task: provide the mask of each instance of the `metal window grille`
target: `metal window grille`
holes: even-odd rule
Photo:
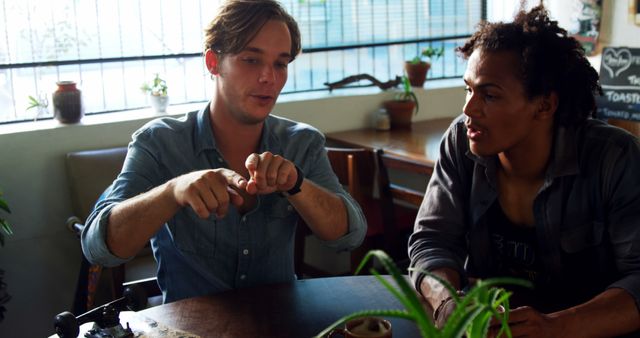
[[[36,117],[37,109],[27,110],[29,95],[45,99],[55,90],[55,82],[63,80],[77,81],[83,93],[85,115],[148,107],[148,99],[140,90],[140,86],[158,73],[167,80],[171,104],[208,101],[212,94],[212,85],[202,59],[203,29],[216,13],[220,1],[186,0],[114,0],[110,1],[88,0],[3,0],[0,7],[0,123],[52,118],[52,108]],[[486,17],[486,0],[282,0],[282,4],[297,19],[302,35],[303,53],[290,65],[288,81],[282,93],[328,90],[322,83],[336,81],[350,75],[368,73],[384,81],[402,74],[404,61],[416,56],[421,49],[429,45],[445,48],[445,54],[431,67],[429,79],[461,77],[465,63],[455,56],[454,48],[470,36],[477,24]]]

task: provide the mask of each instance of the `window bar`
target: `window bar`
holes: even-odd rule
[[[357,53],[357,74],[361,74],[361,67],[360,62],[361,56],[360,58],[361,53],[361,49],[357,49],[355,52]],[[356,0],[355,3],[355,13],[356,17],[355,22],[360,22],[360,15],[359,11],[358,0]],[[359,25],[355,25],[356,27],[356,40],[359,45],[361,43],[360,36],[360,32]]]
[[[160,39],[164,39],[165,34],[164,33],[164,19],[163,0],[160,0],[158,4],[160,12]],[[164,76],[166,77],[167,70],[166,59],[162,59]],[[167,48],[166,44],[162,41],[162,52],[163,54],[169,51],[170,52]]]
[[[401,24],[400,23],[401,32],[401,36],[404,37],[405,35],[405,21],[404,12],[405,14],[404,8],[404,4],[405,0],[400,0],[401,10],[401,12],[400,16],[401,16],[400,20]],[[402,48],[402,57],[403,59],[406,58],[407,51],[406,50],[406,45],[403,45]]]
[[[307,3],[307,8],[308,28],[309,45],[313,44],[312,36],[311,23],[311,3]],[[310,86],[313,90],[314,86],[314,72],[313,67],[310,67],[309,76]],[[310,65],[313,65],[313,54],[309,54],[309,61]]]
[[[344,21],[345,23],[344,16],[344,1],[340,0],[340,9],[341,37],[341,42],[344,46],[345,42],[345,32]],[[342,61],[342,78],[346,77],[345,73],[346,65],[345,53],[343,49],[341,53]]]
[[[296,62],[294,62],[289,64],[288,70],[288,74],[290,74],[289,78],[292,82],[293,92],[297,92],[297,81],[298,75],[297,71]],[[290,0],[289,3],[290,13],[292,16],[295,15],[294,11],[295,9],[294,4],[294,0]],[[302,36],[301,38],[301,45],[302,43]],[[300,56],[299,54],[297,58]],[[302,44],[301,47],[302,49]]]
[[[389,11],[390,9],[389,4],[389,0],[386,0],[385,2],[386,12],[385,10],[386,31],[386,40],[390,40],[390,30]],[[391,76],[391,58],[390,53],[391,51],[389,47],[387,47],[387,76],[390,80]]]
[[[144,42],[145,41],[144,36],[143,19],[142,12],[143,14],[141,3],[142,0],[138,0],[137,5],[138,3],[138,15],[140,19],[139,20],[140,36],[141,54],[146,56],[146,52]],[[146,82],[148,79],[147,69],[146,64],[146,60],[142,58],[143,73],[143,77]],[[148,103],[148,99],[146,95],[145,98],[145,103]]]
[[[121,13],[120,6],[121,0],[116,0],[116,7],[118,18],[118,31],[120,51],[120,55],[124,57],[124,51],[122,35],[122,28]],[[125,71],[124,62],[120,62],[121,67],[122,83],[121,87],[123,92],[124,100],[124,107],[128,107],[128,95],[126,85],[125,76],[126,72]]]
[[[30,2],[27,2],[26,7],[27,5],[27,17],[29,29],[30,44],[32,55],[31,59],[34,61],[35,51],[33,42],[33,32],[31,18],[31,11]],[[35,86],[35,95],[39,95],[38,82],[38,77],[36,68],[35,67],[32,69],[33,73],[33,78]],[[15,106],[15,102],[14,100],[14,104]]]
[[[54,10],[50,10],[51,18],[52,31],[53,35],[54,47],[53,46],[55,58],[57,60],[59,59],[58,50],[57,38],[56,29],[55,15]],[[60,74],[59,67],[55,67],[56,73],[56,77],[59,82],[60,79]]]
[[[9,45],[10,44],[9,39],[7,20],[7,16],[5,0],[2,2],[3,16],[5,26],[5,39],[7,48],[6,49],[6,55],[8,63],[12,62]],[[11,93],[13,105],[13,111],[14,119],[17,119],[17,108],[15,102],[15,96],[13,76],[13,70],[9,68],[9,76],[11,88]]]
[[[183,4],[183,0],[179,0],[179,12],[180,24],[181,44],[181,48],[180,52],[182,53],[185,51],[184,38],[185,37],[184,30],[184,18],[182,9]],[[187,62],[182,62],[182,69],[183,81],[186,83],[187,76],[186,63]],[[185,85],[183,86],[184,92],[184,99],[188,101],[188,95],[187,86]]]
[[[324,24],[325,32],[324,36],[325,40],[324,45],[327,46],[328,44],[328,34],[329,36],[328,23],[329,14],[328,7],[328,2],[324,0],[324,19],[325,17]],[[325,58],[325,68],[326,76],[325,78],[326,82],[331,82],[330,78],[329,61],[329,52],[324,52]]]
[[[76,44],[77,58],[80,59],[81,57],[80,53],[80,49],[78,25],[78,20],[76,1],[73,1],[74,20],[75,22],[75,32]],[[78,68],[79,78],[80,83],[83,83],[82,71],[82,67],[81,64],[78,64]]]
[[[376,42],[375,35],[374,18],[373,3],[370,3],[370,19],[371,42]],[[375,78],[376,74],[376,48],[374,47],[370,50],[372,50],[372,74]]]
[[[96,21],[98,44],[98,51],[101,58],[103,55],[102,53],[101,36],[99,20],[100,16],[99,15],[99,5],[97,1],[95,1],[95,7]],[[104,86],[104,82],[100,81],[100,85],[102,89],[103,109],[107,109],[106,100],[106,94]],[[104,78],[104,68],[103,63],[100,63],[100,72],[101,78]]]
[[[454,60],[453,64],[454,68],[454,74],[457,74],[458,72],[458,63],[456,62],[455,55],[455,50],[453,53]],[[458,7],[457,2],[454,2],[454,13],[458,13]],[[456,20],[454,27],[455,33],[458,33],[458,24]],[[443,66],[444,64],[445,54],[442,58],[443,60]],[[466,12],[470,11],[467,5]],[[443,46],[444,48],[444,44],[443,42]]]
[[[206,67],[202,70],[205,75],[204,77],[203,75],[203,97],[207,98],[207,90],[208,84],[206,80],[210,78],[211,74],[206,71]],[[198,0],[198,9],[199,9],[198,13],[203,13],[202,8],[202,0]],[[199,30],[200,34],[200,41],[204,41],[204,31],[205,30],[201,29]],[[199,27],[203,28],[204,26],[202,19],[202,15],[203,14],[199,15]]]

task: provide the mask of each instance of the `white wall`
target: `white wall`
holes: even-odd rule
[[[52,333],[54,315],[71,307],[80,258],[79,242],[65,227],[65,219],[72,214],[64,164],[66,152],[123,145],[127,144],[133,131],[155,116],[150,113],[143,119],[132,119],[130,113],[120,113],[113,115],[89,116],[84,118],[82,124],[62,126],[52,121],[44,121],[33,124],[38,130],[24,131],[25,125],[0,125],[0,184],[13,212],[8,218],[13,225],[15,233],[0,250],[0,265],[4,270],[9,293],[14,297],[7,305],[6,319],[0,324],[0,337],[28,337],[47,336]],[[275,114],[311,124],[326,132],[366,127],[370,120],[370,115],[390,93],[381,93],[346,96],[338,89],[332,97],[294,101],[289,97],[283,97],[283,101],[292,101],[277,104]],[[464,91],[459,86],[454,88],[417,90],[422,109],[415,118],[419,120],[459,114],[464,97]],[[171,106],[169,112],[178,114],[199,108],[200,104],[179,111]],[[130,119],[121,120],[128,114]],[[118,118],[116,122],[107,121]]]
[[[0,337],[40,337],[52,334],[52,316],[71,307],[80,254],[78,242],[65,228],[64,221],[72,213],[64,166],[64,157],[66,152],[123,145],[128,142],[133,131],[154,116],[150,113],[144,118],[134,118],[124,113],[86,117],[81,125],[60,126],[50,120],[27,125],[38,129],[28,132],[25,125],[0,125],[0,185],[14,212],[7,218],[14,226],[15,234],[0,251],[0,265],[6,272],[5,279],[13,299],[7,304],[6,318],[0,325]],[[346,96],[338,89],[335,95],[325,98],[309,99],[279,103],[276,108],[276,114],[311,124],[326,132],[365,127],[369,122],[369,115],[389,93]],[[601,32],[601,42],[613,45],[640,46],[640,27],[629,23],[627,16],[627,0],[605,1]],[[460,86],[442,89],[431,89],[417,92],[421,105],[417,120],[458,115],[465,95]],[[554,7],[557,0],[551,2],[552,15],[561,16],[566,13],[562,6]],[[169,112],[177,114],[182,113],[173,107]],[[286,96],[281,101],[290,101]]]

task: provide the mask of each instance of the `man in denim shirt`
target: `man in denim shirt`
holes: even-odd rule
[[[441,144],[440,155],[420,209],[409,245],[412,267],[441,276],[459,290],[470,284],[469,278],[511,276],[530,280],[536,286],[532,291],[515,289],[513,304],[517,307],[509,313],[509,326],[514,337],[608,337],[637,331],[640,327],[640,149],[637,138],[621,130],[588,118],[595,110],[595,95],[599,92],[598,75],[586,59],[579,43],[549,19],[543,6],[539,6],[528,12],[521,11],[512,23],[484,23],[459,51],[468,61],[464,79],[468,92],[463,116],[451,125]],[[436,324],[442,326],[455,307],[450,293],[433,278],[416,271],[412,275],[416,288],[433,307]],[[500,327],[491,327],[487,335],[494,338]]]
[[[158,266],[158,280],[165,302],[260,284],[295,280],[293,256],[294,234],[299,214],[316,236],[337,250],[350,250],[361,244],[366,231],[366,222],[358,205],[344,190],[333,173],[325,151],[323,134],[310,126],[269,115],[287,79],[287,66],[300,51],[300,35],[296,23],[276,1],[227,1],[206,31],[205,58],[207,68],[214,78],[214,97],[207,106],[180,119],[164,118],[150,122],[134,134],[122,171],[113,184],[111,192],[95,207],[82,234],[83,251],[91,262],[109,266],[118,265],[130,259],[150,240]]]

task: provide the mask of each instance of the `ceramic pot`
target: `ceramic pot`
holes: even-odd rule
[[[405,70],[407,74],[409,81],[413,87],[422,87],[426,79],[426,75],[431,66],[430,63],[422,62],[415,64],[411,62],[405,62]]]
[[[165,113],[168,105],[169,100],[169,96],[153,95],[149,95],[151,105],[157,113]]]
[[[407,129],[411,128],[412,117],[416,106],[415,102],[411,101],[400,101],[395,100],[391,101],[385,101],[384,106],[389,114],[391,129]]]
[[[52,94],[54,111],[54,117],[60,122],[66,124],[70,124],[79,122],[83,116],[83,112],[81,92],[76,86],[76,83],[72,81],[61,81],[57,83],[58,89]]]

